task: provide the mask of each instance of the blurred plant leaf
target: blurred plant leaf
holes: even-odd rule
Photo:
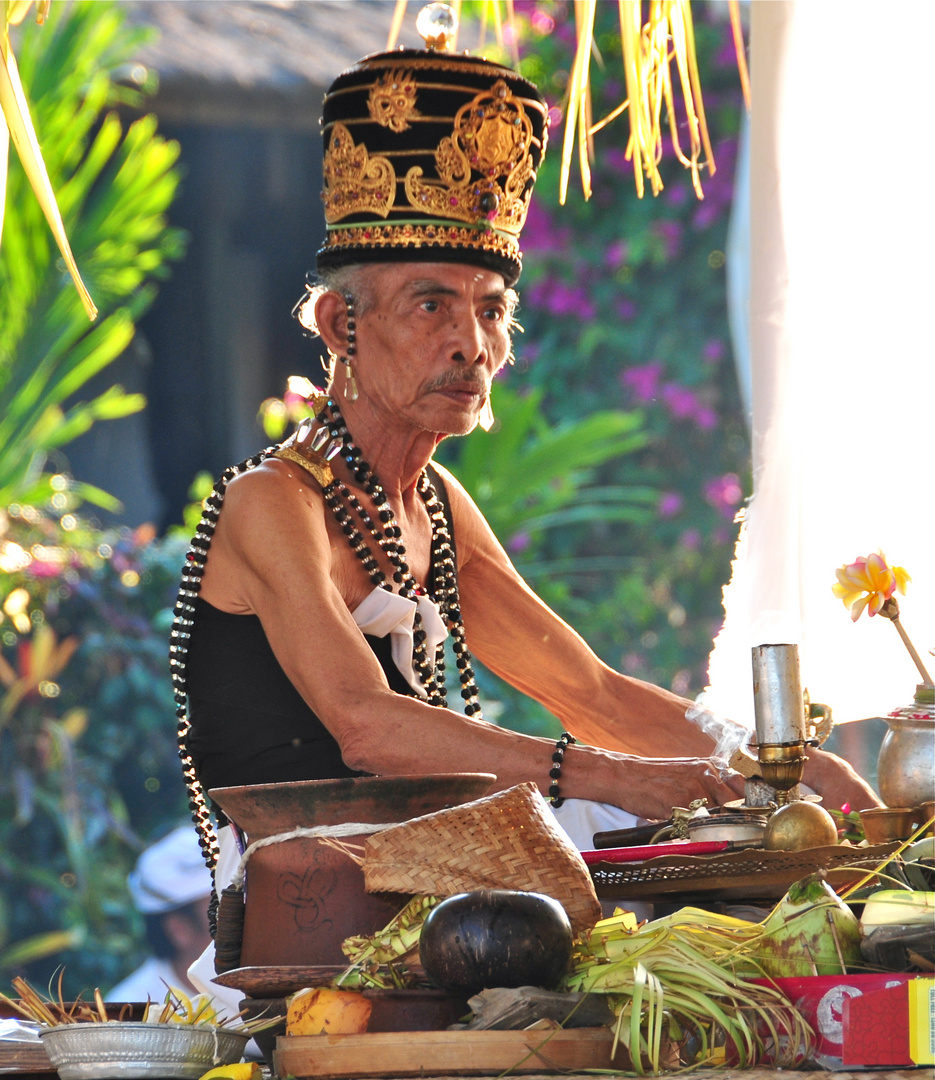
[[[5,137],[0,150],[4,163],[3,172],[0,176],[0,201],[5,197],[9,136],[18,152],[19,159],[35,196],[49,225],[89,319],[94,320],[97,315],[97,309],[81,277],[69,242],[30,113],[9,36],[9,25],[21,23],[30,5],[22,0],[4,4],[4,19],[0,27],[0,109],[4,117]],[[49,4],[39,4],[39,23],[44,23]],[[2,239],[2,211],[0,211],[0,239]]]
[[[147,309],[156,294],[149,281],[166,275],[167,262],[184,251],[183,234],[168,227],[165,215],[176,191],[178,146],[157,136],[155,118],[146,115],[125,130],[117,115],[104,110],[123,101],[140,105],[140,93],[115,81],[114,72],[125,69],[148,32],[128,29],[118,5],[82,0],[70,5],[54,5],[46,26],[23,25],[19,47],[19,66],[43,140],[43,152],[75,253],[101,308],[101,319],[89,328],[76,293],[68,288],[37,204],[29,197],[27,176],[18,161],[11,161],[7,183],[8,210],[0,256],[0,502],[27,502],[41,498],[46,457],[102,420],[119,418],[143,408],[144,398],[115,387],[87,402],[72,402],[83,386],[121,354],[133,338],[135,320]],[[102,502],[93,490],[73,485],[72,497]]]
[[[583,418],[550,425],[542,412],[543,390],[536,388],[523,395],[497,381],[492,390],[492,404],[496,420],[491,432],[476,431],[469,438],[445,445],[444,459],[470,493],[503,544],[520,529],[549,529],[574,523],[622,520],[646,520],[648,505],[654,503],[658,494],[649,487],[591,487],[595,469],[609,460],[632,453],[647,444],[639,412],[599,411]]]
[[[77,927],[71,930],[55,931],[38,934],[15,943],[0,953],[0,971],[14,971],[23,965],[56,955],[64,950],[78,947],[83,939],[82,929]]]

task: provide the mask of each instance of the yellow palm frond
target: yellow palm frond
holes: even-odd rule
[[[9,27],[23,20],[32,0],[5,0],[3,21],[0,25],[0,101],[4,122],[0,136],[0,227],[2,227],[2,209],[6,188],[6,173],[9,142],[11,137],[27,177],[45,215],[89,318],[93,320],[97,314],[97,309],[80,276],[65,230],[32,121],[10,42]],[[49,0],[38,5],[37,16],[40,23],[46,18]]]
[[[591,163],[594,153],[593,136],[627,110],[631,127],[625,155],[632,163],[637,193],[642,198],[647,180],[655,196],[664,185],[658,167],[663,151],[662,115],[665,108],[671,144],[678,160],[690,170],[695,194],[702,199],[701,170],[715,173],[715,163],[706,122],[696,52],[690,0],[618,0],[626,99],[598,122],[592,121],[589,70],[594,47],[594,26],[598,0],[574,0],[577,45],[568,80],[559,187],[559,203],[565,203],[576,143],[584,198],[591,196]],[[728,0],[741,84],[748,109],[750,105],[749,78],[745,60],[739,0]],[[498,43],[503,46],[505,38],[499,0],[484,0],[480,7],[480,40],[478,48],[483,48],[488,19],[491,15]],[[397,0],[387,46],[395,49],[408,1]],[[672,73],[673,64],[677,73],[689,144],[682,146]],[[518,65],[517,39],[512,0],[504,0],[514,60]],[[460,14],[461,0],[451,0],[456,17]],[[451,45],[457,48],[457,31]]]
[[[695,51],[694,32],[689,0],[650,0],[645,22],[641,0],[618,0],[622,57],[627,99],[594,125],[584,126],[590,99],[588,75],[593,43],[593,11],[596,0],[575,0],[577,46],[566,100],[566,126],[561,164],[560,201],[565,201],[577,126],[583,190],[586,198],[590,196],[590,146],[587,139],[627,109],[630,123],[630,133],[626,153],[633,166],[637,194],[642,197],[647,179],[655,195],[664,187],[658,166],[663,151],[662,112],[665,106],[672,145],[677,157],[691,172],[694,189],[699,198],[703,197],[699,171],[705,166],[713,175],[715,164],[706,123]],[[689,134],[690,146],[684,151],[680,143],[671,69],[673,62],[677,71]],[[739,41],[738,57],[742,63],[742,40],[738,17],[734,24],[735,42]]]

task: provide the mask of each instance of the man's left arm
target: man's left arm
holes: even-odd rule
[[[691,702],[662,688],[616,672],[598,658],[581,636],[540,600],[519,575],[476,506],[454,479],[447,476],[458,550],[461,607],[470,649],[490,670],[552,712],[577,738],[588,744],[643,757],[709,757],[715,748],[712,739],[685,717]],[[861,808],[878,804],[877,796],[846,762],[832,754],[811,750],[805,779],[823,795],[827,806],[837,807],[846,802]]]

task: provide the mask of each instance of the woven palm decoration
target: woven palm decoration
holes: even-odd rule
[[[369,837],[364,846],[363,870],[367,892],[393,892],[443,896],[487,888],[514,889],[545,894],[562,903],[577,934],[591,928],[602,914],[588,868],[567,835],[561,830],[535,784],[529,781],[497,794],[415,819]]]

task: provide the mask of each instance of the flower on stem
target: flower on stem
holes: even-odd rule
[[[923,685],[930,688],[935,684],[900,622],[898,603],[893,593],[898,592],[904,595],[911,577],[904,568],[888,565],[882,551],[858,558],[854,563],[844,565],[836,571],[838,580],[832,587],[832,591],[850,611],[851,619],[856,622],[866,607],[870,616],[880,614],[893,623],[923,680]]]
[[[866,607],[871,617],[881,612],[885,604],[896,591],[905,596],[906,586],[911,578],[904,568],[897,566],[890,567],[881,551],[864,557],[858,557],[852,564],[847,564],[836,570],[837,581],[832,587],[833,594],[839,598],[850,611],[852,621],[857,621]]]

